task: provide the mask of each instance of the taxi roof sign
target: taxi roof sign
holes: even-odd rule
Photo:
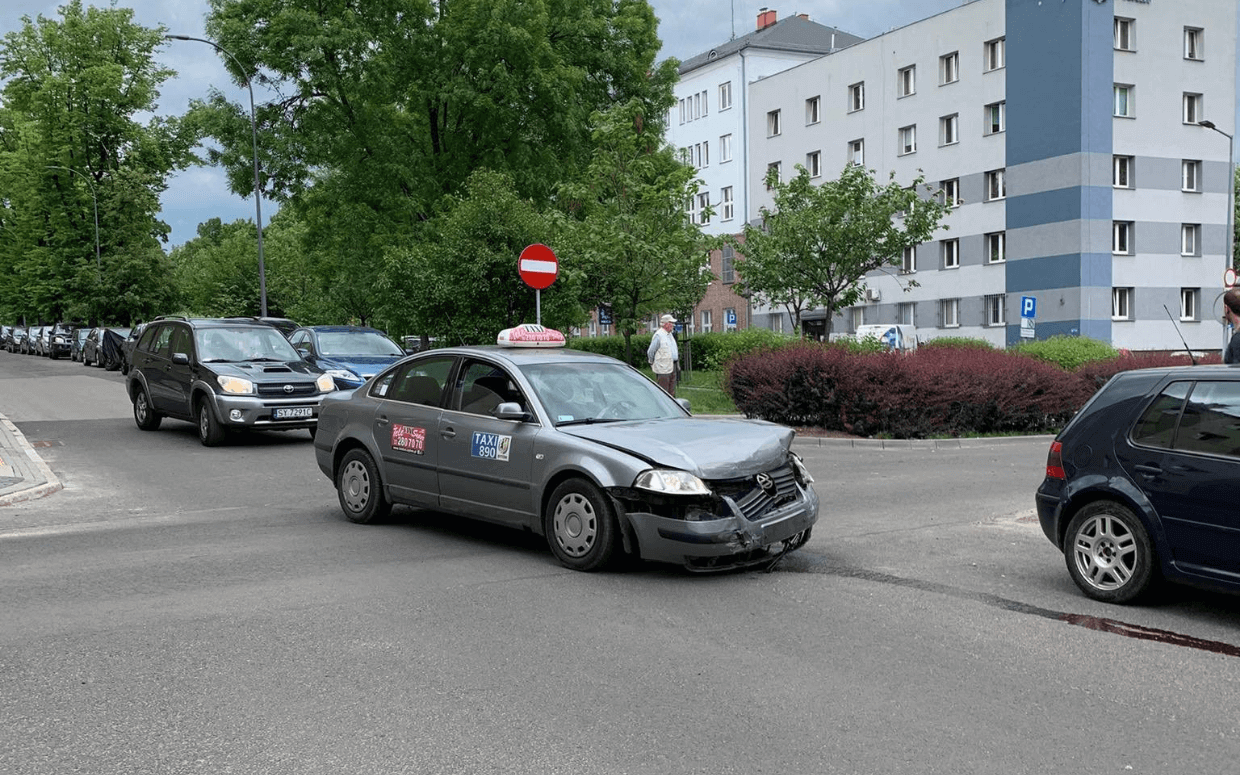
[[[535,324],[521,324],[521,325],[501,331],[497,338],[497,344],[502,346],[517,347],[564,347],[566,343],[566,337],[560,331]]]

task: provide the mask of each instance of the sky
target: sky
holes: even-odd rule
[[[808,14],[811,20],[862,37],[868,38],[959,6],[966,0],[799,0],[783,7],[777,0],[649,0],[660,20],[659,35],[664,44],[659,58],[674,57],[684,60],[754,30],[759,9],[775,9],[780,19],[795,14]],[[239,219],[255,219],[254,197],[244,198],[230,192],[222,169],[198,166],[175,175],[161,199],[163,219],[172,228],[169,249],[195,237],[198,224],[216,216],[227,223]],[[232,101],[249,106],[245,86],[234,86],[215,51],[205,43],[172,40],[162,54],[163,62],[179,73],[163,85],[159,111],[176,115],[185,111],[191,98],[205,98],[210,88],[222,90]],[[205,38],[204,19],[209,7],[206,0],[116,0],[115,6],[133,8],[135,22],[148,27],[165,26],[169,33]],[[6,0],[0,10],[0,35],[20,29],[22,16],[56,18],[60,2],[48,0]],[[275,203],[262,201],[264,226],[277,209]],[[85,0],[84,5],[109,6],[108,2]],[[265,95],[256,91],[255,100],[262,103]]]

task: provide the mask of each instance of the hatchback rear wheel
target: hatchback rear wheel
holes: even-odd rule
[[[1084,507],[1070,522],[1065,538],[1065,558],[1070,575],[1081,590],[1090,598],[1111,603],[1127,603],[1134,602],[1149,594],[1158,578],[1155,554],[1149,537],[1142,523],[1128,507],[1113,501],[1099,501]]]

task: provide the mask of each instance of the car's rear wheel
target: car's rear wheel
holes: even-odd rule
[[[391,504],[384,495],[381,481],[374,459],[364,449],[354,449],[346,453],[339,466],[336,481],[340,505],[347,519],[353,523],[365,524],[383,518],[390,512]]]
[[[1067,567],[1074,581],[1088,597],[1113,604],[1134,602],[1149,594],[1158,578],[1155,554],[1149,536],[1141,522],[1128,507],[1113,501],[1098,501],[1083,508],[1069,523],[1064,544]]]
[[[551,494],[544,517],[544,527],[547,540],[552,552],[565,567],[582,571],[594,571],[605,567],[611,562],[618,543],[619,531],[613,508],[602,492],[590,482],[583,479],[570,479],[560,484]]]
[[[145,388],[139,388],[133,400],[133,412],[135,421],[138,428],[145,431],[153,431],[158,429],[162,418],[152,408],[149,396]]]
[[[197,424],[200,441],[204,446],[211,447],[220,445],[226,437],[226,431],[215,416],[209,401],[200,398],[197,404]]]

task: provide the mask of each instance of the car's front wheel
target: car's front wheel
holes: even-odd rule
[[[201,398],[197,403],[197,424],[200,441],[204,446],[211,447],[220,445],[225,439],[226,431],[217,419],[209,401]]]
[[[145,388],[139,388],[133,400],[133,412],[135,421],[138,428],[144,431],[153,431],[158,429],[162,418],[152,408],[148,393]]]
[[[1128,507],[1113,501],[1098,501],[1083,508],[1070,522],[1065,538],[1065,558],[1070,575],[1081,590],[1090,598],[1111,603],[1126,603],[1135,602],[1149,593],[1157,580],[1156,558],[1149,536],[1141,522]]]
[[[544,527],[547,540],[552,552],[565,567],[582,571],[594,571],[605,567],[611,562],[617,546],[619,533],[616,517],[610,503],[601,491],[592,483],[583,479],[570,479],[560,484],[551,494],[544,517]]]
[[[390,512],[391,504],[385,497],[377,467],[371,455],[363,449],[354,449],[346,453],[339,466],[336,481],[340,505],[347,519],[353,523],[365,524],[383,518]]]

